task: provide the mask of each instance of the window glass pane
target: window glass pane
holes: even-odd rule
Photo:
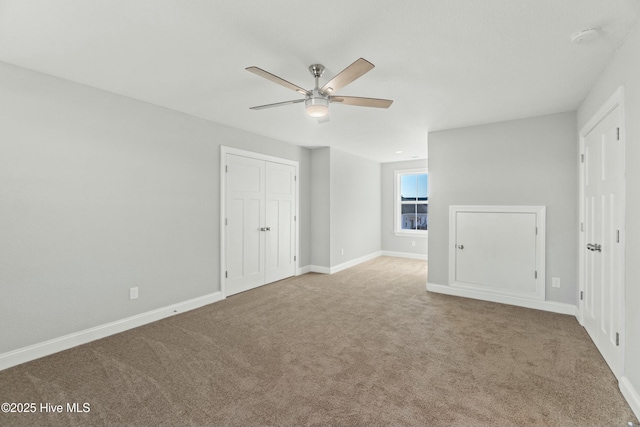
[[[427,230],[428,218],[428,204],[416,204],[416,229],[421,230]]]
[[[400,190],[401,196],[401,200],[404,201],[412,200],[416,200],[417,194],[417,175],[404,175],[400,177],[401,181],[401,186],[400,184],[401,192]]]
[[[417,215],[414,213],[405,213],[407,214],[402,214],[402,229],[407,230],[415,230],[417,226]]]
[[[401,212],[403,215],[406,214],[415,214],[416,212],[416,204],[410,203],[408,204],[402,204],[401,207]]]
[[[427,200],[428,175],[426,174],[420,174],[418,175],[417,176],[417,198],[420,200]]]

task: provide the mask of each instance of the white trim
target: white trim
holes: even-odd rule
[[[357,265],[378,257],[382,255],[382,251],[377,251],[367,255],[351,260],[333,267],[311,265],[304,268],[308,268],[307,272],[311,272],[325,274],[334,274]]]
[[[224,299],[221,292],[217,292],[143,313],[91,328],[4,353],[0,355],[0,370],[2,370],[68,349],[99,339],[131,329],[210,304],[217,302]]]
[[[306,274],[312,271],[311,268],[312,266],[310,265],[306,265],[308,266],[300,267],[298,269],[296,275],[297,276]]]
[[[300,256],[299,250],[300,246],[299,242],[300,230],[300,213],[299,208],[300,204],[299,165],[298,161],[286,159],[264,154],[221,145],[220,148],[220,283],[222,295],[226,297],[226,235],[225,228],[226,206],[226,160],[227,154],[231,154],[277,163],[289,165],[295,167],[295,219],[295,247],[293,251],[295,256],[294,267],[294,274],[298,275],[298,268]]]
[[[501,296],[535,300],[540,301],[545,301],[546,287],[545,252],[546,246],[545,242],[546,228],[546,206],[449,206],[449,286],[463,288],[472,291],[477,291],[482,294],[489,293],[494,293]],[[535,293],[529,292],[526,293],[517,291],[495,288],[489,289],[485,286],[456,281],[456,225],[457,212],[472,212],[521,213],[531,213],[536,215],[536,225],[537,229],[536,242],[536,254],[535,269],[537,272],[537,277],[535,281],[536,287]]]
[[[611,112],[618,106],[624,106],[624,86],[620,86],[604,103],[585,125],[581,128],[580,133],[581,136],[585,136],[589,133]]]
[[[407,253],[403,252],[387,251],[382,250],[381,253],[382,256],[388,256],[392,257],[405,258],[423,260],[428,260],[428,255],[426,254]]]
[[[310,265],[310,272],[324,274],[332,274],[331,272],[331,268],[329,267],[322,266]]]
[[[428,238],[428,230],[405,230],[403,231],[394,231],[394,235],[398,237],[424,238]]]
[[[381,251],[377,251],[367,255],[354,259],[338,265],[330,268],[330,274],[334,274],[336,273],[357,265],[381,256]]]
[[[492,302],[517,306],[551,312],[570,315],[577,316],[577,307],[573,305],[551,301],[542,301],[512,296],[496,294],[477,290],[465,289],[444,285],[431,283],[427,283],[426,287],[427,291],[437,293],[455,296],[475,299]]]
[[[619,387],[621,392],[627,401],[629,405],[636,417],[636,418],[640,419],[640,394],[633,386],[630,381],[626,376],[622,376],[619,382]]]

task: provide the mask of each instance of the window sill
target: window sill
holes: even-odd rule
[[[398,237],[412,237],[416,238],[417,237],[421,237],[425,238],[428,237],[428,231],[413,231],[415,232],[409,231],[394,231],[394,235]]]

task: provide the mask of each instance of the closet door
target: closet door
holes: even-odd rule
[[[266,174],[265,161],[250,158],[231,154],[227,154],[227,173],[226,228],[226,295],[232,295],[265,284],[265,232],[260,229],[264,227],[265,219],[265,180]]]
[[[226,188],[225,241],[226,247],[225,292],[228,296],[295,275],[295,205],[296,187],[295,166],[281,163],[228,153],[226,159]]]
[[[270,162],[266,162],[266,238],[266,251],[265,255],[266,271],[266,284],[294,275],[295,271],[294,255],[295,239],[294,205],[295,201],[295,167],[288,165]]]

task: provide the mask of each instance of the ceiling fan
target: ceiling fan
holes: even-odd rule
[[[337,102],[346,105],[380,108],[387,108],[392,104],[393,100],[346,96],[337,96],[333,94],[374,68],[373,64],[363,58],[359,58],[321,87],[319,87],[319,78],[323,75],[325,68],[322,64],[313,64],[308,68],[315,79],[315,87],[312,91],[305,89],[255,66],[247,67],[246,70],[299,93],[305,96],[304,98],[252,107],[249,109],[258,110],[305,102],[305,113],[311,117],[320,119],[327,118],[329,110],[329,103]]]

